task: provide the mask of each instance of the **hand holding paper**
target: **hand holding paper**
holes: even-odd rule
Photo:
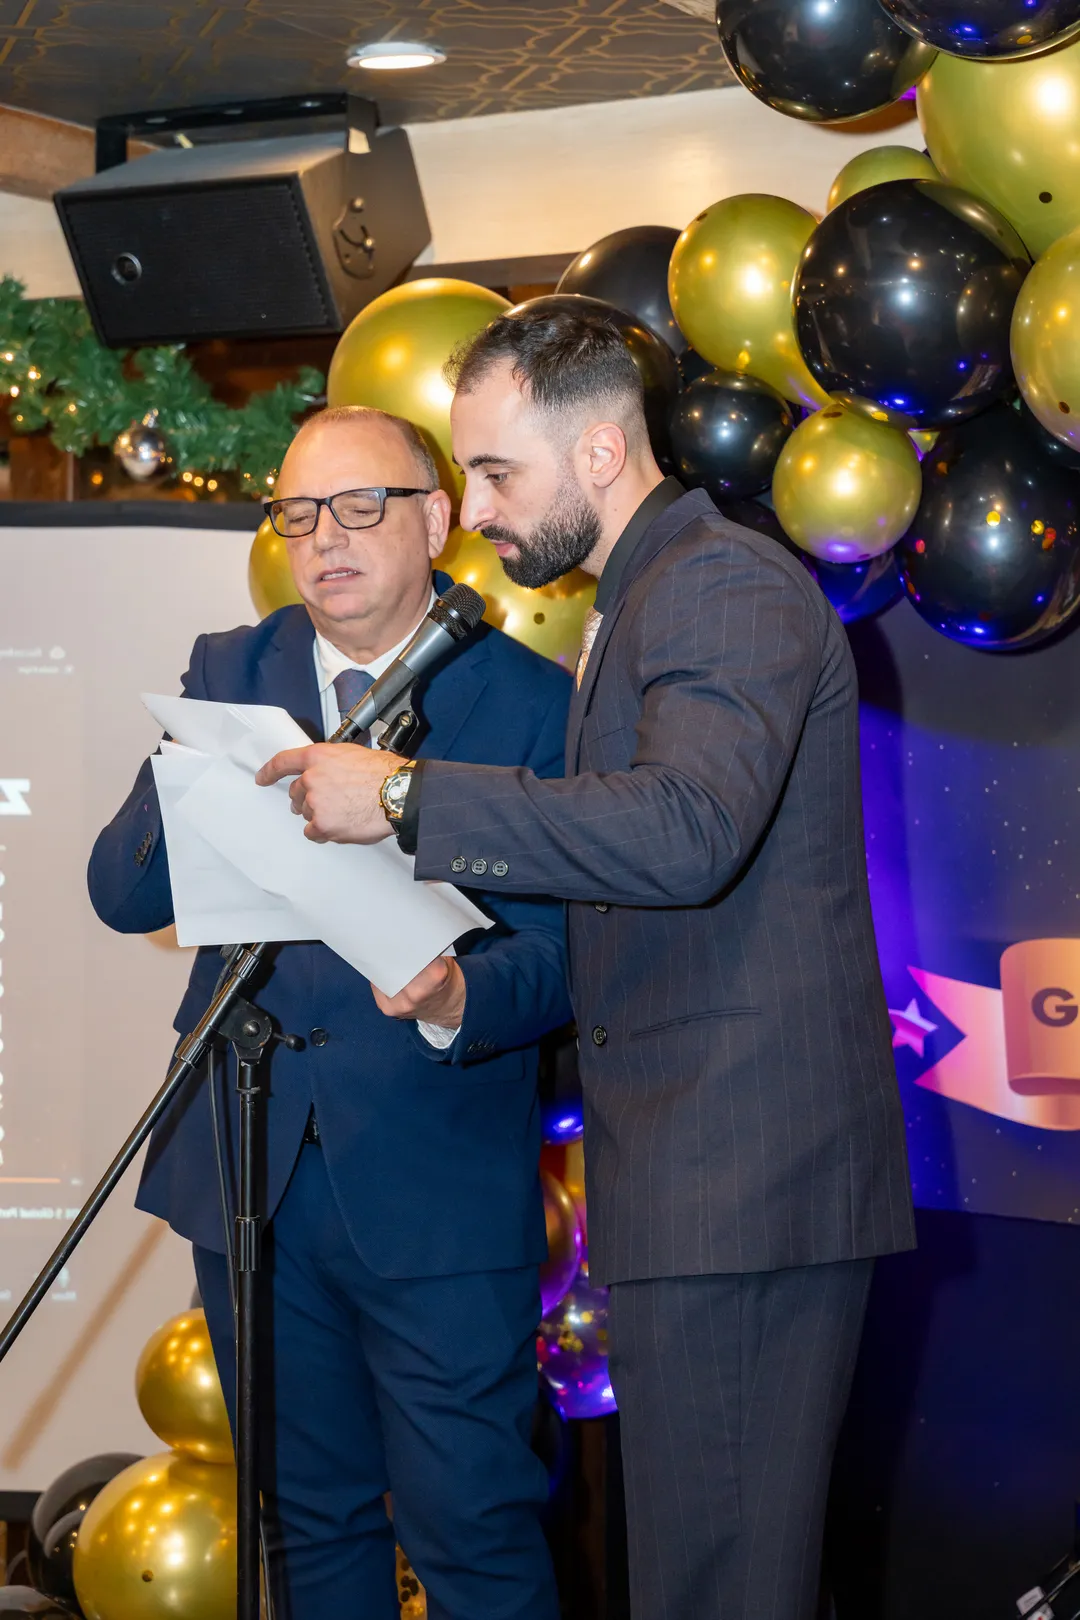
[[[412,861],[390,839],[375,845],[316,844],[303,838],[292,814],[286,785],[260,789],[253,778],[263,763],[280,750],[311,747],[300,727],[282,709],[255,705],[235,705],[150,694],[142,701],[173,740],[152,762],[160,797],[169,857],[178,941],[181,945],[230,943],[242,939],[298,940],[321,939],[389,997],[394,997],[465,932],[491,926],[490,920],[451,884],[414,882]],[[339,743],[334,752],[367,752]]]

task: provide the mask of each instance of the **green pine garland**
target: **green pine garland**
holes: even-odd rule
[[[15,432],[30,433],[47,428],[58,449],[81,456],[94,446],[111,446],[120,432],[154,409],[177,472],[235,472],[243,478],[243,488],[260,497],[272,483],[300,415],[324,394],[325,378],[314,368],[303,368],[296,383],[282,383],[235,409],[215,399],[180,345],[138,349],[127,366],[129,351],[105,348],[95,336],[84,304],[77,299],[26,299],[24,285],[10,276],[0,278],[0,395],[10,399],[10,422]]]

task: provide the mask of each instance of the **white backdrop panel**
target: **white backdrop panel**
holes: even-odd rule
[[[158,730],[139,702],[140,690],[176,691],[196,634],[256,620],[245,583],[250,534],[170,527],[0,528],[0,1128],[0,1319],[5,1319],[162,1080],[174,1040],[171,1025],[192,958],[168,936],[119,936],[98,923],[87,898],[84,873],[93,838],[125,798],[140,762],[156,743]],[[138,1173],[133,1168],[0,1372],[0,1490],[41,1489],[63,1466],[97,1451],[161,1449],[141,1420],[132,1392],[136,1358],[150,1332],[189,1303],[194,1278],[187,1244],[131,1207]]]

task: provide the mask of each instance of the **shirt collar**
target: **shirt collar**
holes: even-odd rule
[[[325,693],[332,685],[338,675],[346,670],[364,669],[375,679],[379,678],[406,647],[422,621],[422,617],[413,628],[393,647],[364,665],[360,665],[353,661],[317,630],[315,634],[316,659],[319,673],[320,693]],[[436,597],[434,586],[425,611],[425,617]]]
[[[631,556],[650,525],[668,507],[686,493],[678,479],[669,475],[647,495],[633,514],[613,548],[605,564],[598,582],[595,600],[596,611],[603,615],[610,607]]]

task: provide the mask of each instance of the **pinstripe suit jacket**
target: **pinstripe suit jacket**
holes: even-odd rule
[[[861,810],[856,676],[844,629],[804,570],[774,543],[722,518],[706,495],[684,494],[651,523],[628,562],[603,621],[569,717],[565,779],[539,781],[529,772],[432,762],[418,785],[417,876],[450,878],[454,861],[486,861],[492,889],[552,894],[569,900],[571,990],[580,1032],[592,1275],[598,1282],[783,1268],[870,1256],[909,1247],[914,1241],[903,1125],[869,903]]]

